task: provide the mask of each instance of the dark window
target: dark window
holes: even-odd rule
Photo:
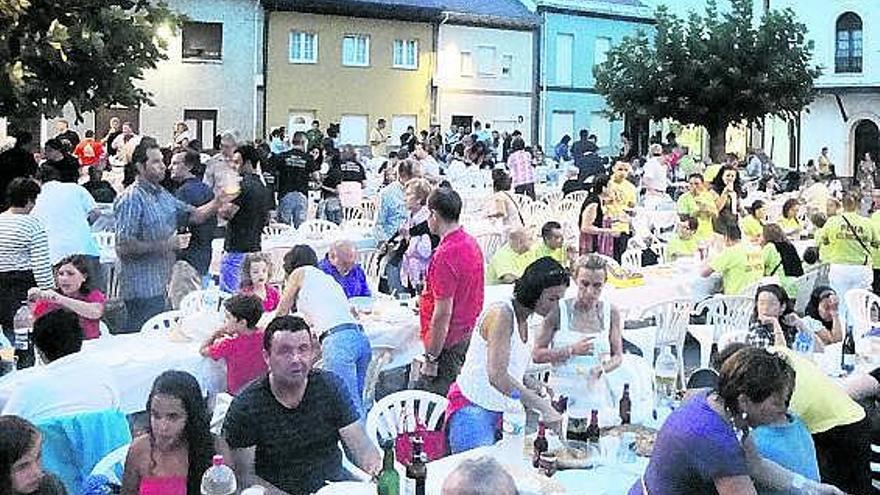
[[[191,139],[199,139],[203,150],[212,149],[215,138],[217,134],[217,110],[204,110],[184,109],[184,122],[186,123],[190,133]]]
[[[837,19],[836,28],[835,67],[835,73],[858,73],[862,72],[862,62],[863,40],[862,22],[859,16],[851,12],[846,12]]]
[[[182,29],[182,58],[187,59],[222,60],[222,23],[185,22]]]

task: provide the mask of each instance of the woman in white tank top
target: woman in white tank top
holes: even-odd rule
[[[602,386],[601,375],[617,368],[622,362],[621,318],[617,308],[600,297],[607,278],[607,272],[604,260],[597,255],[588,255],[580,258],[576,264],[574,276],[578,289],[577,298],[561,300],[558,306],[545,318],[543,326],[535,338],[532,357],[536,363],[550,363],[554,365],[552,389],[558,393],[569,397],[569,418],[588,418],[592,409],[602,409],[609,400],[607,387]]]
[[[528,345],[529,340],[527,319],[533,312],[543,316],[556,307],[569,283],[569,273],[549,256],[532,263],[516,283],[512,299],[492,304],[482,314],[472,335],[464,364],[456,382],[450,389],[448,397],[450,401],[447,411],[447,425],[450,449],[455,453],[495,443],[501,413],[508,407],[513,395],[518,395],[525,408],[540,411],[545,421],[552,425],[560,421],[561,417],[550,404],[524,385],[523,381],[526,370],[531,361]]]
[[[371,359],[371,349],[369,341],[352,313],[350,304],[341,286],[334,278],[317,268],[317,255],[308,245],[297,245],[284,256],[284,269],[288,276],[276,312],[277,316],[287,315],[293,309],[302,314],[321,344],[324,369],[332,372],[341,378],[362,418],[365,418],[362,399],[367,368]]]

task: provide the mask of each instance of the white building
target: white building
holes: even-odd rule
[[[224,130],[236,130],[243,139],[252,139],[263,135],[263,8],[260,0],[168,0],[169,7],[188,18],[176,33],[160,29],[159,35],[166,40],[168,60],[158,63],[156,69],[145,71],[143,80],[133,82],[139,87],[151,93],[154,106],[145,105],[138,109],[106,108],[85,116],[85,121],[73,127],[82,135],[86,129],[94,129],[99,138],[106,134],[110,117],[117,116],[123,121],[131,121],[139,133],[155,137],[163,147],[170,143],[175,122],[186,121],[192,137],[200,139],[205,150],[212,147],[214,136]],[[72,124],[74,117],[71,110],[64,114]],[[43,132],[55,134],[51,126]]]
[[[480,2],[470,2],[466,0],[445,0],[443,21],[439,24],[437,39],[437,60],[434,78],[434,123],[439,124],[445,132],[452,123],[468,127],[475,121],[491,124],[491,128],[500,132],[520,130],[528,143],[534,142],[535,130],[533,119],[534,97],[534,34],[540,20],[516,0],[495,0]]]

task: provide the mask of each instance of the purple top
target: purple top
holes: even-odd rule
[[[371,292],[365,274],[360,264],[355,264],[347,274],[343,275],[332,265],[327,257],[318,262],[318,268],[335,279],[342,287],[347,298],[360,297],[371,297]]]
[[[715,479],[749,474],[745,454],[732,426],[707,405],[706,394],[701,394],[687,402],[669,416],[658,433],[651,458],[644,475],[649,493],[653,495],[717,494],[714,484]],[[629,495],[642,495],[641,480],[630,489]]]

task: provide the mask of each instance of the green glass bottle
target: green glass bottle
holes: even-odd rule
[[[383,444],[384,453],[383,466],[378,476],[378,495],[400,495],[400,476],[395,468],[394,445],[394,441]]]

